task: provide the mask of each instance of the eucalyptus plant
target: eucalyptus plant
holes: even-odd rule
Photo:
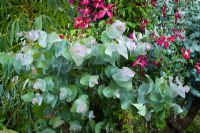
[[[126,24],[117,20],[111,25],[107,25],[105,30],[101,36],[101,42],[97,42],[94,37],[84,38],[70,43],[67,39],[62,39],[54,32],[49,34],[40,30],[34,30],[27,32],[22,32],[20,37],[22,41],[20,50],[15,53],[1,53],[0,61],[5,73],[9,79],[5,78],[2,87],[5,88],[1,94],[2,108],[1,115],[6,116],[9,112],[3,110],[13,106],[14,100],[20,98],[17,109],[13,113],[7,121],[7,125],[17,125],[19,131],[53,132],[58,131],[64,131],[67,126],[69,131],[93,132],[98,133],[102,131],[113,132],[117,131],[117,124],[112,118],[112,112],[118,109],[136,112],[140,115],[145,117],[147,121],[151,121],[151,117],[156,117],[158,114],[162,116],[157,121],[163,121],[166,117],[163,113],[172,109],[178,114],[184,112],[176,102],[175,98],[179,95],[184,98],[190,87],[183,85],[177,76],[175,83],[172,77],[157,77],[154,82],[147,74],[146,76],[147,82],[142,82],[137,78],[138,74],[133,69],[129,62],[130,57],[134,57],[147,54],[152,47],[150,43],[144,42],[141,38],[148,38],[148,34],[142,36],[134,36],[135,41],[123,35],[126,28]],[[24,113],[23,121],[19,123],[15,121],[19,115],[21,109],[29,111]],[[9,91],[13,89],[17,90],[14,94]],[[11,104],[6,102],[12,100]],[[14,95],[21,95],[19,98]],[[25,122],[29,119],[29,123]]]

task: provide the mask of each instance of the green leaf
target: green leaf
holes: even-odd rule
[[[89,108],[88,103],[88,96],[86,95],[81,95],[78,99],[77,98],[71,108],[71,112],[84,113],[86,113],[87,112]]]
[[[126,82],[130,80],[134,77],[135,73],[136,72],[133,72],[130,68],[126,67],[121,68],[123,69],[119,69],[117,73],[112,76],[115,81],[118,82],[119,81]]]
[[[146,106],[143,104],[137,103],[139,104],[132,104],[138,109],[138,113],[142,116],[145,116],[147,111]]]
[[[70,47],[69,52],[70,53],[72,58],[76,64],[78,66],[82,65],[82,64],[86,58],[91,52],[92,51],[85,46],[78,43],[75,43],[74,45]]]
[[[52,91],[54,87],[54,85],[53,81],[51,77],[45,77],[46,87],[46,88],[48,91]]]
[[[196,90],[198,89],[192,88],[191,91],[192,94],[197,97],[200,97],[200,91]]]
[[[89,86],[89,82],[91,75],[87,73],[86,73],[82,75],[80,81],[81,84],[87,86]]]
[[[103,127],[106,123],[106,121],[100,121],[102,122],[98,122],[95,126],[95,133],[101,133],[102,126]]]
[[[122,35],[114,26],[110,25],[106,25],[106,35],[110,38],[117,38]]]
[[[60,38],[55,32],[53,32],[49,34],[48,35],[47,37],[48,49],[50,49],[53,43],[61,42],[63,40],[61,39]]]
[[[112,25],[106,25],[106,33],[109,38],[115,38],[115,39],[120,37],[124,32],[126,28],[126,27],[125,23],[124,23],[120,21],[116,20]]]
[[[46,128],[42,130],[41,133],[55,133],[57,132],[49,128]]]
[[[114,94],[115,90],[109,87],[107,87],[103,89],[103,93],[106,98],[110,98],[114,96]]]
[[[65,54],[66,51],[65,51],[68,46],[70,45],[66,40],[62,40],[61,43],[60,41],[58,45],[55,45],[56,53],[55,51],[55,56],[58,57],[62,55],[66,55]],[[68,52],[68,51],[67,50],[67,52]]]
[[[97,75],[91,75],[87,73],[86,73],[82,75],[80,81],[81,84],[87,86],[91,87],[91,88],[95,86],[95,85],[99,83],[98,82],[99,76]]]
[[[73,131],[81,131],[82,127],[79,121],[70,121],[70,130]]]
[[[43,31],[39,31],[39,33],[38,42],[41,47],[46,48],[47,44],[47,33]]]
[[[100,85],[98,88],[98,94],[102,99],[104,97],[103,92],[103,91],[105,87],[105,85]]]
[[[43,92],[47,91],[46,90],[46,81],[42,79],[38,79],[34,82],[33,87],[36,91],[37,90],[39,89]]]
[[[46,102],[46,103],[50,103],[51,102],[55,99],[54,95],[48,92],[47,92],[43,94],[43,97]]]
[[[26,93],[26,94],[21,96],[21,99],[23,99],[25,103],[26,102],[31,102],[34,97],[34,92],[30,92]]]
[[[42,25],[43,25],[42,21],[43,23],[42,18],[42,16],[38,16],[40,17],[36,17],[34,21],[34,26],[36,30],[42,30]]]
[[[121,107],[122,109],[127,110],[130,106],[135,96],[134,95],[131,91],[125,89],[121,89],[120,91],[120,95]]]
[[[61,116],[57,116],[57,117],[51,119],[49,123],[49,124],[53,126],[53,128],[57,128],[61,126],[63,123],[64,125],[64,122],[61,118]]]
[[[108,78],[113,77],[111,76],[118,72],[118,68],[115,66],[109,66],[104,69],[105,73]]]
[[[111,39],[107,36],[106,31],[103,31],[101,35],[101,41],[104,43],[109,43],[113,40]]]
[[[89,87],[93,87],[98,84],[98,82],[99,76],[97,75],[93,76],[91,76],[89,82]]]
[[[172,102],[171,106],[175,111],[178,115],[179,114],[183,112],[182,108],[177,104],[173,103]]]
[[[75,99],[75,98],[77,94],[77,90],[76,86],[72,85],[67,86],[69,87],[64,87],[60,88],[60,96],[59,94],[60,100],[62,100],[66,99],[68,103],[69,102],[70,102]]]
[[[0,133],[19,133],[15,131],[10,129],[3,128],[3,130],[0,130]]]

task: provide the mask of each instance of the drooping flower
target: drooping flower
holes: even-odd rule
[[[182,17],[180,13],[178,12],[177,11],[174,15],[176,19],[180,19]]]
[[[164,18],[166,16],[167,6],[165,5],[163,5],[162,10],[162,14]]]
[[[190,58],[190,49],[186,50],[184,49],[186,48],[182,48],[181,50],[183,58],[187,60],[191,59]]]
[[[183,32],[182,34],[183,30],[177,30],[176,28],[172,28],[172,31],[176,34],[174,36],[177,38],[181,39],[179,40],[184,40],[186,38],[183,34]]]
[[[101,19],[107,14],[110,19],[112,19],[113,15],[112,10],[111,10],[114,5],[115,4],[107,4],[109,5],[105,6],[104,5],[99,8],[101,8],[103,9],[99,11],[101,12],[99,12],[97,18],[100,19]]]
[[[146,67],[148,63],[147,62],[147,56],[145,55],[139,55],[136,60],[136,61],[132,63],[133,68],[134,67],[138,65],[142,67],[142,68]]]
[[[149,23],[147,19],[143,20],[140,26],[141,31],[143,32],[147,24]]]
[[[197,71],[198,74],[200,74],[200,62],[199,62],[197,63],[196,63],[194,67]]]
[[[162,46],[160,45],[164,44],[164,48],[167,49],[169,45],[170,41],[172,44],[174,42],[176,37],[175,36],[171,36],[166,38],[165,36],[160,36],[159,38],[155,37],[157,38],[154,38],[154,41],[158,44],[156,45]]]

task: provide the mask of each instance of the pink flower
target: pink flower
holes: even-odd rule
[[[133,32],[129,34],[129,38],[132,39],[136,38],[135,33],[135,31],[133,31]]]
[[[136,65],[140,65],[143,69],[146,65],[147,67],[147,56],[143,55],[139,55],[136,60],[136,61],[132,63],[132,66],[135,67]]]
[[[79,1],[81,5],[86,5],[90,4],[90,1],[88,0],[81,0]]]
[[[69,0],[70,5],[71,4],[74,4],[74,0]]]
[[[98,8],[103,8],[104,7],[104,3],[102,2],[97,2],[93,4],[93,7]]]
[[[157,2],[157,0],[151,0],[151,4],[154,6],[156,6]]]
[[[85,16],[89,16],[91,12],[89,7],[84,7],[86,8],[79,9],[80,14]]]
[[[162,14],[165,18],[166,14],[167,6],[165,5],[163,5],[162,10]]]
[[[176,19],[180,19],[182,17],[180,13],[178,12],[177,11],[174,15]]]
[[[177,28],[172,28],[172,31],[176,34],[174,36],[177,38],[181,39],[179,40],[184,40],[185,38],[185,36],[181,33],[184,31],[180,30],[175,29]]]
[[[142,22],[140,27],[141,31],[144,31],[145,28],[148,23],[149,23],[147,19],[144,19],[146,20],[142,20],[144,21]]]
[[[164,44],[164,48],[167,49],[169,45],[169,42],[174,42],[176,37],[175,36],[171,36],[167,38],[164,36],[160,36],[160,38],[154,38],[154,40],[157,44],[157,45],[161,46],[160,45]]]
[[[200,62],[199,62],[197,63],[196,63],[194,67],[197,71],[198,74],[200,74]]]
[[[82,28],[80,29],[88,28],[89,27],[90,19],[82,17],[83,16],[79,16],[79,17],[74,18],[75,24],[74,23],[74,28]]]
[[[92,0],[92,2],[104,2],[104,0]]]
[[[99,13],[97,17],[99,19],[101,19],[107,14],[110,19],[112,19],[113,15],[112,11],[111,10],[114,5],[115,4],[108,4],[108,6],[107,7],[103,5],[101,8],[103,9],[99,12]]]
[[[186,50],[184,49],[186,48],[182,48],[181,50],[183,58],[187,60],[190,59],[190,49]]]

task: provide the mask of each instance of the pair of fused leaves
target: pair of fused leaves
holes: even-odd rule
[[[122,69],[120,69],[114,66],[109,66],[105,69],[105,73],[108,77],[113,79],[119,86],[124,88],[129,89],[131,90],[132,88],[132,78],[133,78],[135,74],[136,73],[129,68],[127,67],[122,67]]]
[[[38,104],[39,106],[42,104],[42,100],[43,101],[47,103],[50,103],[52,107],[55,107],[55,105],[58,99],[59,98],[51,93],[53,91],[54,85],[54,84],[51,77],[46,77],[43,79],[36,79],[36,80],[33,85],[33,87],[36,91],[39,90],[41,90],[35,94],[34,92],[29,92],[21,96],[22,99],[26,102],[32,102],[34,104]],[[26,81],[25,83],[27,84]],[[40,93],[41,92],[43,93]]]
[[[64,52],[63,55],[65,58],[71,61],[74,61],[77,66],[81,66],[82,64],[89,55],[90,55],[91,51],[90,49],[83,45],[77,42],[78,43],[76,43],[72,46],[67,47]]]
[[[172,78],[170,76],[169,79],[169,83],[163,78],[165,77],[157,78],[156,78],[155,82],[148,76],[147,76],[149,83],[145,83],[141,84],[138,90],[138,94],[137,101],[139,103],[132,104],[138,109],[138,113],[143,116],[145,116],[148,114],[147,107],[148,106],[152,107],[153,108],[149,111],[152,112],[161,112],[166,108],[172,108],[178,113],[184,112],[183,111],[180,106],[174,103],[173,103],[175,99],[174,99],[178,94],[183,97],[185,97],[185,93],[188,92],[188,87],[186,86],[184,87],[178,79],[176,79],[178,83],[176,84],[172,82]]]
[[[86,73],[82,75],[80,81],[80,82],[82,85],[91,87],[91,88],[98,84],[99,75],[98,77],[98,75],[91,75],[87,73]]]
[[[65,98],[67,102],[70,102],[75,99],[75,98],[77,94],[77,90],[76,86],[72,85],[70,85],[66,87],[62,87],[60,88],[60,92],[59,96],[60,100],[65,100]]]
[[[86,95],[80,95],[79,98],[76,99],[73,104],[71,108],[71,112],[74,112],[83,114],[87,112],[89,108],[88,101],[88,96]]]

